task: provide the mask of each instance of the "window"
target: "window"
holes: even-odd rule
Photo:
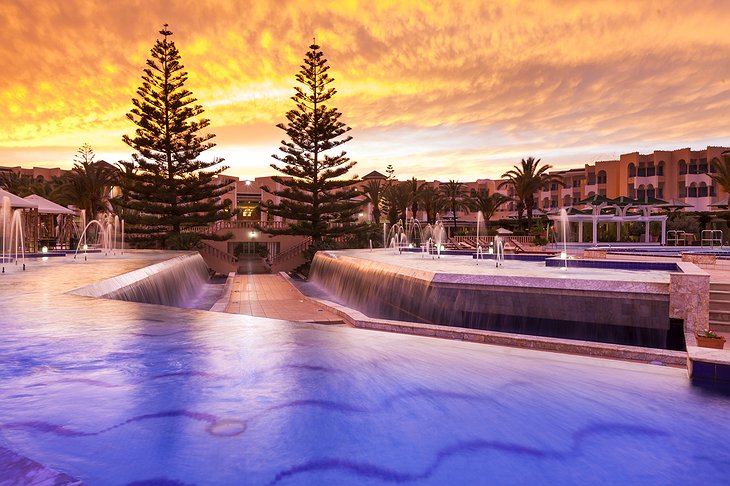
[[[709,193],[707,185],[705,183],[701,183],[698,189],[698,197],[708,197]]]
[[[680,160],[679,163],[679,174],[682,175],[683,175],[687,174],[687,170],[688,171],[686,162],[684,160]]]
[[[663,176],[664,174],[664,162],[662,161],[660,161],[659,166],[658,164],[656,174],[659,176]]]
[[[631,164],[628,166],[629,177],[635,177],[636,175],[636,167],[633,163]]]
[[[572,186],[573,188],[577,188],[580,187],[580,180],[574,178]]]
[[[641,177],[645,177],[647,174],[646,167],[642,166],[641,165],[638,169],[638,176]]]
[[[597,183],[600,184],[606,184],[607,180],[607,175],[605,171],[599,171],[597,177]]]
[[[719,159],[715,158],[713,158],[709,168],[710,173],[716,173],[717,171],[717,165],[721,164],[720,163]]]
[[[694,184],[696,183],[692,183],[688,189],[687,193],[687,197],[692,198],[696,198],[698,194],[698,190],[696,185]]]

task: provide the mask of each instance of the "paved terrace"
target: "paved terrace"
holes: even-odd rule
[[[278,275],[237,275],[233,278],[229,301],[224,311],[228,313],[239,314],[291,321],[312,322],[328,324],[343,323],[342,318],[304,297],[299,290],[286,279]]]

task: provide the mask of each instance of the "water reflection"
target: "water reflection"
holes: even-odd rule
[[[618,482],[719,484],[730,474],[730,465],[721,458],[730,432],[730,399],[692,387],[682,369],[584,358],[345,328],[279,322],[265,319],[65,295],[64,291],[121,270],[110,262],[71,275],[62,265],[46,267],[19,280],[0,280],[0,327],[4,335],[0,343],[0,445],[91,484],[129,484],[135,481],[174,481],[185,484],[433,484]],[[37,276],[54,284],[55,293],[36,301]],[[145,263],[131,261],[117,262],[126,269]]]

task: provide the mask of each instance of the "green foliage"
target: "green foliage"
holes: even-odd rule
[[[163,246],[178,243],[178,239],[169,237],[180,233],[183,227],[203,225],[230,217],[226,210],[226,204],[218,198],[229,190],[229,183],[217,183],[213,178],[227,168],[207,170],[220,163],[222,159],[204,162],[197,159],[201,154],[215,145],[210,142],[214,134],[199,134],[211,124],[208,119],[198,118],[204,111],[190,91],[184,87],[188,76],[180,62],[180,54],[174,43],[167,38],[172,35],[166,24],[160,32],[164,38],[156,40],[142,78],[142,84],[137,90],[137,98],[132,99],[133,108],[126,117],[137,126],[134,136],[124,135],[123,141],[135,151],[130,162],[121,162],[120,184],[123,195],[114,202],[128,211],[126,218],[129,239],[133,241],[156,241]]]
[[[286,113],[287,122],[276,125],[284,131],[288,139],[283,141],[280,150],[284,155],[273,155],[283,166],[272,162],[271,167],[288,177],[272,176],[274,181],[284,187],[280,190],[263,187],[264,190],[281,198],[281,203],[261,207],[267,213],[295,222],[283,229],[261,228],[265,233],[310,236],[316,245],[324,240],[361,231],[364,225],[356,220],[362,203],[355,199],[359,194],[355,189],[356,178],[343,178],[355,165],[343,151],[333,154],[329,152],[349,141],[353,138],[345,134],[351,129],[340,120],[341,114],[337,109],[326,104],[334,97],[336,90],[328,85],[334,81],[328,74],[329,67],[318,45],[311,45],[296,79],[304,87],[296,86],[294,96],[295,108]]]
[[[95,161],[95,153],[89,144],[83,144],[78,150],[74,160],[74,165],[71,171],[65,173],[56,180],[57,186],[53,192],[54,199],[62,204],[71,205],[86,211],[87,221],[95,218],[100,213],[112,211],[111,200],[111,188],[118,183],[119,173],[115,167],[104,161]]]
[[[490,220],[502,205],[512,200],[510,198],[498,192],[490,193],[488,189],[483,193],[478,193],[473,199],[473,206],[475,210],[481,212],[485,228],[488,234],[490,224]]]
[[[697,332],[696,335],[700,337],[708,338],[713,339],[721,339],[721,336],[719,335],[714,331],[710,329],[704,329]]]
[[[522,159],[519,166],[514,166],[512,170],[508,171],[500,177],[508,179],[501,183],[499,187],[512,186],[517,202],[518,221],[521,220],[525,210],[527,214],[527,224],[528,228],[531,226],[532,216],[535,205],[534,194],[540,190],[554,183],[564,187],[564,183],[561,176],[546,173],[553,166],[545,164],[540,166],[541,160],[529,157],[526,159]]]
[[[472,207],[472,202],[466,187],[462,183],[455,180],[449,180],[448,182],[440,185],[439,188],[441,195],[446,202],[444,206],[451,211],[454,231],[456,231],[457,225],[457,211],[463,211],[468,213]]]
[[[24,175],[8,170],[0,171],[0,187],[20,197],[25,197],[32,194],[36,194],[46,198],[52,199],[52,192],[57,183],[55,179],[50,181],[35,179],[28,175]]]
[[[165,248],[172,250],[194,250],[199,248],[201,237],[201,235],[196,233],[172,233],[165,239]]]
[[[386,183],[381,179],[369,179],[363,187],[363,193],[366,201],[371,204],[371,218],[374,223],[380,223],[381,208],[383,202],[385,191],[387,187]]]
[[[680,213],[675,215],[671,215],[667,223],[667,229],[670,230],[683,231],[686,233],[691,233],[697,235],[699,234],[700,226],[699,222],[696,218],[689,214],[684,214]]]

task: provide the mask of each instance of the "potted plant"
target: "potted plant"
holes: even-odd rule
[[[696,333],[697,346],[703,347],[719,349],[723,349],[725,344],[726,338],[717,334],[716,332],[709,329],[705,329]]]

